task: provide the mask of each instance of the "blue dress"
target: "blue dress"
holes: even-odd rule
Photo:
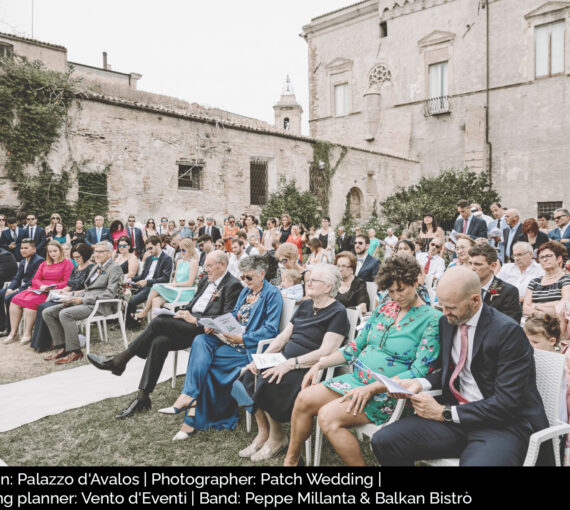
[[[151,288],[154,290],[169,303],[175,301],[180,291],[180,295],[177,301],[184,302],[188,302],[193,299],[196,289],[191,287],[181,288],[174,288],[166,284],[156,284]],[[189,281],[190,271],[190,261],[180,260],[177,266],[175,277],[177,283],[183,283]]]
[[[256,353],[258,341],[273,338],[278,334],[283,301],[280,291],[266,280],[256,301],[252,303],[247,302],[252,290],[244,287],[232,313],[246,329],[243,335],[244,346],[230,346],[212,335],[203,334],[196,337],[192,345],[184,387],[182,393],[197,399],[195,417],[185,417],[185,423],[197,429],[204,430],[214,428],[219,430],[228,429],[232,430],[237,426],[238,414],[237,403],[231,395],[233,383],[239,376],[242,368],[251,361],[251,354]]]

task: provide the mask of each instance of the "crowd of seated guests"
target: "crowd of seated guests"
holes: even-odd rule
[[[252,443],[238,454],[255,462],[268,459],[287,448],[286,465],[298,465],[302,445],[310,432],[314,416],[340,457],[349,465],[364,464],[357,441],[347,429],[355,425],[387,422],[395,403],[383,384],[370,379],[372,370],[403,379],[422,378],[432,371],[439,352],[440,313],[429,304],[443,309],[449,323],[454,315],[444,302],[431,303],[424,275],[430,275],[433,288],[449,273],[459,275],[471,292],[478,280],[479,296],[471,308],[491,309],[522,323],[532,343],[553,351],[568,335],[567,310],[570,299],[570,277],[565,266],[570,244],[570,214],[563,208],[553,212],[557,227],[545,233],[549,222],[521,218],[519,211],[492,204],[493,218],[484,215],[480,205],[459,200],[453,234],[447,239],[433,214],[425,214],[415,239],[411,231],[403,233],[382,265],[377,256],[382,245],[372,232],[372,239],[355,228],[355,236],[349,236],[341,226],[336,237],[329,218],[323,217],[319,231],[294,223],[289,215],[267,219],[265,232],[254,215],[228,216],[220,228],[212,217],[174,221],[162,216],[158,229],[151,218],[139,227],[131,215],[126,224],[115,218],[107,229],[103,215],[93,217],[93,226],[86,229],[81,219],[69,233],[58,213],[51,214],[49,225],[42,229],[33,213],[19,218],[0,216],[0,274],[8,286],[0,292],[0,323],[6,344],[17,341],[20,320],[25,316],[25,327],[20,342],[42,352],[53,348],[57,351],[46,358],[63,365],[83,358],[76,322],[89,314],[98,298],[115,297],[123,279],[131,283],[134,294],[127,307],[129,327],[137,327],[149,312],[174,301],[190,303],[189,310],[201,308],[195,284],[209,254],[228,253],[223,271],[241,279],[242,293],[226,304],[244,329],[242,334],[220,335],[197,326],[183,392],[171,408],[160,410],[168,415],[185,411],[184,425],[174,439],[185,439],[198,430],[236,427],[238,402],[254,412],[259,430]],[[251,360],[258,341],[273,338],[267,353],[282,352],[287,360],[261,372]],[[373,313],[352,345],[341,347],[348,331],[346,307]],[[316,385],[319,370],[344,362],[357,366],[353,372]],[[279,334],[278,328],[283,299],[292,299],[298,305],[289,325]],[[151,407],[147,392],[117,417],[127,417]],[[380,292],[378,307],[370,302],[366,282],[376,281]],[[121,372],[114,360],[94,360],[95,367]],[[464,302],[459,294],[451,297],[448,282],[441,291],[447,301]],[[388,455],[384,443],[376,442],[375,451],[378,458]],[[172,318],[161,317],[160,321],[185,320],[193,316],[180,312]],[[419,417],[425,414],[419,396],[412,404]],[[292,421],[290,441],[285,435],[281,423]],[[66,303],[47,299],[54,290]],[[128,361],[134,353],[117,358]],[[409,382],[415,394],[419,387]],[[447,269],[444,261],[452,254]]]

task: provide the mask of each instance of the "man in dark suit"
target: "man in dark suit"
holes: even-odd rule
[[[513,247],[517,242],[526,240],[522,232],[522,225],[520,221],[520,212],[516,209],[508,209],[505,213],[505,219],[507,226],[503,231],[504,251],[504,257],[505,263],[514,262],[514,259],[512,255]]]
[[[336,253],[339,253],[343,251],[347,251],[352,252],[354,248],[354,242],[353,237],[347,234],[343,226],[339,226],[337,229],[338,234],[337,239],[337,248]]]
[[[561,242],[567,249],[570,255],[570,212],[566,209],[561,208],[554,211],[553,214],[553,218],[557,225],[555,229],[550,230],[548,233],[549,238],[552,240]]]
[[[155,386],[169,351],[174,351],[190,347],[195,337],[204,332],[204,328],[198,325],[198,319],[204,317],[216,317],[232,311],[243,288],[240,282],[227,271],[228,261],[227,255],[220,251],[214,251],[207,256],[204,268],[207,274],[201,279],[193,300],[177,312],[176,317],[159,316],[152,320],[146,329],[129,345],[128,349],[114,357],[102,357],[89,354],[88,359],[97,368],[110,371],[116,375],[121,375],[130,359],[135,356],[146,359],[137,397],[127,408],[115,417],[119,419],[128,417],[151,408],[151,402],[149,396]]]
[[[473,240],[481,237],[487,238],[487,225],[484,220],[476,217],[471,213],[471,208],[469,202],[466,200],[459,200],[457,203],[457,209],[460,216],[456,219],[454,230],[459,233],[463,233],[469,235]]]
[[[161,247],[161,241],[159,236],[152,236],[147,239],[146,246],[149,255],[145,261],[142,273],[136,276],[132,279],[135,288],[138,289],[136,293],[129,302],[127,308],[127,327],[132,328],[136,323],[133,317],[138,305],[145,302],[149,295],[152,287],[156,283],[169,283],[173,267],[173,260]]]
[[[142,259],[145,251],[145,245],[141,230],[141,229],[135,226],[135,217],[132,215],[128,217],[127,224],[127,229],[126,227],[128,237],[131,239],[131,244],[135,252],[139,259]]]
[[[368,249],[370,244],[369,237],[364,234],[358,234],[355,239],[354,245],[357,261],[357,267],[354,275],[367,282],[373,282],[375,277],[379,270],[380,266],[380,261],[377,259],[368,255]]]
[[[196,245],[199,250],[200,254],[199,259],[199,266],[203,268],[205,261],[207,255],[215,250],[214,243],[210,235],[205,234],[200,236],[196,241]]]
[[[494,308],[510,317],[519,324],[522,316],[522,311],[520,303],[518,289],[514,286],[505,282],[493,275],[498,263],[498,258],[496,250],[487,244],[473,246],[469,251],[471,269],[477,273],[482,287],[482,295],[484,303]]]
[[[17,218],[13,217],[8,217],[6,221],[8,228],[3,231],[0,235],[0,247],[4,248],[14,255],[15,259],[19,262],[23,259],[20,253],[20,242],[21,238],[20,235],[22,231],[18,226]]]
[[[9,309],[11,301],[18,293],[30,287],[33,278],[38,268],[44,259],[36,254],[35,243],[31,240],[25,239],[21,241],[20,250],[22,260],[19,262],[17,272],[8,287],[0,290],[0,330],[6,330],[8,335],[11,329],[10,326]]]
[[[94,219],[95,226],[88,229],[87,234],[85,241],[88,245],[93,246],[99,242],[107,240],[105,241],[113,242],[112,237],[110,233],[110,229],[103,226],[104,222],[103,216],[97,214]]]
[[[373,436],[372,445],[375,454],[381,465],[412,465],[415,460],[460,457],[460,465],[522,465],[528,446],[528,441],[531,434],[548,426],[541,398],[537,389],[533,350],[520,325],[501,313],[482,303],[480,281],[474,273],[463,267],[455,267],[447,271],[439,282],[437,294],[444,315],[439,322],[441,342],[441,369],[433,372],[424,379],[406,379],[399,382],[414,394],[410,398],[417,415],[405,418],[380,430]],[[432,389],[442,389],[442,395],[437,400],[423,392]]]
[[[206,225],[199,229],[199,236],[206,235],[211,235],[214,245],[218,239],[221,239],[221,234],[219,229],[214,225],[214,221],[213,217],[206,217]]]
[[[10,252],[3,248],[0,248],[0,289],[3,288],[5,282],[13,279],[16,274],[18,270],[18,264],[14,256]]]
[[[45,229],[37,225],[37,218],[34,213],[29,213],[26,217],[27,222],[27,226],[20,231],[20,241],[25,238],[31,239],[34,241],[36,248],[36,253],[41,257],[45,258],[46,254],[46,240]]]

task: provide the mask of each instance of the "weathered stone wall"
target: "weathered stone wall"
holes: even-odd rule
[[[0,43],[4,43],[12,46],[15,54],[26,56],[30,60],[41,60],[47,68],[53,70],[64,73],[67,69],[67,51],[64,47],[13,36],[6,34],[0,33]]]
[[[444,168],[468,166],[476,170],[488,168],[489,151],[486,145],[486,10],[478,0],[378,0],[376,15],[371,16],[366,2],[317,18],[304,28],[311,66],[310,81],[310,116],[311,136],[420,160],[421,175],[435,175]],[[570,111],[568,107],[570,88],[570,8],[534,16],[526,16],[547,3],[543,0],[496,0],[489,2],[490,25],[489,78],[489,140],[492,145],[491,157],[493,182],[507,205],[519,208],[524,216],[536,216],[538,201],[569,201],[570,175],[567,169],[570,162]],[[545,79],[534,79],[534,25],[565,19],[565,70],[564,75]],[[448,60],[449,92],[451,99],[451,114],[425,116],[424,101],[429,96],[428,65]],[[381,83],[379,119],[373,140],[365,140],[370,116],[365,96],[370,87],[369,72],[378,63],[390,70],[391,80]],[[331,71],[336,64],[349,68],[352,111],[350,115],[335,118],[332,103]],[[388,35],[381,39],[378,27],[380,22],[386,22]],[[567,3],[549,3],[564,7]]]

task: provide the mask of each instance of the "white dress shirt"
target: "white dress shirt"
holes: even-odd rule
[[[203,313],[211,299],[215,291],[227,273],[227,270],[224,274],[213,283],[209,283],[208,285],[200,297],[191,309],[191,313]]]
[[[520,298],[524,298],[528,285],[532,279],[539,277],[543,277],[545,273],[543,268],[533,260],[528,268],[523,273],[515,263],[508,263],[503,266],[497,276],[504,281],[517,287]]]
[[[433,275],[437,279],[441,278],[441,277],[445,271],[445,263],[443,259],[440,255],[437,254],[431,257],[430,265],[428,270],[428,274]],[[427,263],[428,259],[428,252],[419,252],[416,256],[416,258],[421,267],[424,268]]]
[[[355,272],[355,276],[358,276],[358,274],[360,271],[366,258],[367,254],[366,252],[365,254],[362,258],[358,258],[357,256],[357,263]]]
[[[398,242],[398,238],[394,235],[387,237],[384,239],[385,245],[385,258],[391,257],[392,253],[393,249],[394,249]]]

